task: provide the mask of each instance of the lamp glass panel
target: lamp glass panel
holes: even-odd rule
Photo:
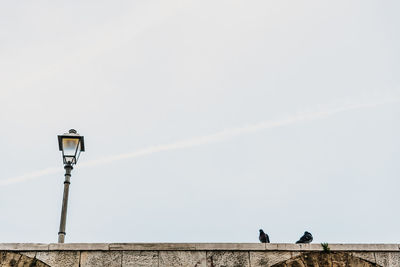
[[[75,138],[63,138],[62,140],[62,144],[64,156],[72,156],[74,157],[77,150],[80,151],[80,144],[79,139]]]
[[[75,165],[78,160],[81,152],[81,148],[79,143],[79,147],[78,150],[76,154],[76,160]]]

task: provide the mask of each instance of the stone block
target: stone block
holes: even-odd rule
[[[372,263],[376,263],[375,254],[374,252],[366,252],[360,251],[358,252],[351,252],[351,255],[358,258],[365,260],[366,260]]]
[[[21,251],[23,252],[18,252],[21,254],[31,258],[35,258],[36,257],[36,253],[38,252],[32,251]]]
[[[35,267],[48,267],[50,266],[46,264],[41,261],[40,261],[35,258],[28,257],[24,255],[21,255],[21,256],[17,264],[18,265],[13,265],[16,267],[30,267],[34,266]]]
[[[328,244],[331,249],[331,251],[383,251],[387,252],[392,251],[399,251],[399,248],[397,244]]]
[[[48,244],[34,243],[0,243],[0,250],[3,251],[47,251],[49,246]]]
[[[83,251],[82,253],[81,251],[80,263],[80,267],[91,267],[98,266],[117,267],[121,267],[122,265],[122,251]]]
[[[3,267],[34,267],[32,266],[39,267],[48,267],[48,265],[47,265],[35,258],[30,257],[23,255],[19,253],[4,251],[0,253],[0,266]]]
[[[299,251],[297,250],[304,251],[322,251],[323,249],[321,244],[285,244],[286,249],[294,251]]]
[[[110,246],[106,243],[51,243],[53,244],[49,244],[49,250],[55,250],[82,251],[90,251],[94,250],[99,251],[108,251]]]
[[[191,266],[192,267],[206,267],[206,252],[204,251],[160,251],[159,258],[160,261],[159,264],[160,267],[169,267],[173,266],[179,267],[177,266],[187,267]]]
[[[293,257],[293,256],[298,256],[297,254],[295,255],[291,252],[285,251],[267,251],[263,252],[250,252],[250,266],[253,267],[268,267],[278,263],[289,259]]]
[[[221,266],[238,267],[250,267],[250,257],[249,252],[239,251],[207,251],[207,267],[217,267]]]
[[[226,251],[230,250],[239,251],[264,251],[265,249],[265,244],[263,243],[196,243],[195,246],[196,250],[222,250]]]
[[[125,267],[158,267],[159,258],[158,253],[159,255],[158,251],[123,251],[122,258],[122,266]]]
[[[291,253],[291,256],[292,258],[297,257],[301,255],[301,252],[293,251],[289,253]]]
[[[265,250],[278,250],[278,243],[266,243],[265,246]],[[280,243],[279,245],[281,245]]]
[[[400,252],[375,252],[376,264],[383,266],[383,267],[387,267],[400,266]]]
[[[36,253],[36,258],[43,262],[52,267],[79,267],[80,253],[79,251],[40,251]]]
[[[18,262],[22,255],[17,253],[16,253],[4,251],[0,252],[0,267],[3,267],[16,266]]]
[[[140,251],[151,250],[149,251],[159,250],[168,251],[173,250],[177,251],[181,250],[185,251],[190,250],[195,250],[196,248],[194,243],[112,243],[110,244],[109,245],[109,250],[136,250]]]
[[[273,267],[280,267],[295,266],[300,267],[315,266],[326,267],[324,266],[341,267],[349,267],[347,266],[356,267],[369,267],[376,266],[375,264],[357,257],[352,256],[351,253],[345,252],[333,252],[329,253],[321,252],[304,252],[299,255],[273,265]]]
[[[266,250],[271,250],[276,251],[274,250],[285,251],[321,251],[323,250],[321,245],[319,244],[302,244],[284,243],[268,243],[270,244],[265,244],[266,246]]]

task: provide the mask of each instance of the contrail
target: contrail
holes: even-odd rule
[[[80,164],[80,167],[90,167],[127,159],[139,157],[161,152],[189,148],[222,141],[238,136],[252,133],[267,129],[277,128],[307,121],[322,119],[335,114],[347,111],[365,108],[372,108],[384,104],[400,102],[400,98],[391,98],[378,102],[372,103],[350,104],[334,108],[317,111],[303,112],[299,112],[278,120],[272,120],[260,122],[255,124],[251,124],[240,127],[227,129],[208,135],[196,137],[167,144],[152,146],[132,152],[97,159]],[[0,180],[0,186],[23,182],[41,177],[46,175],[60,173],[59,168],[49,168],[38,171],[11,178]]]
[[[262,130],[286,126],[304,121],[309,121],[324,118],[334,114],[351,110],[365,108],[370,108],[389,103],[399,102],[400,99],[391,99],[380,102],[357,104],[351,104],[327,110],[308,112],[300,112],[283,119],[267,121],[236,128],[231,128],[208,135],[196,137],[168,144],[153,146],[132,152],[106,157],[83,163],[81,166],[94,166],[130,158],[134,158],[160,152],[188,148],[218,142],[237,136],[255,132]]]
[[[48,168],[41,170],[32,172],[19,176],[11,178],[5,179],[0,180],[0,186],[3,186],[11,184],[23,182],[38,178],[46,175],[60,173],[62,172],[62,168],[60,171],[60,168]]]

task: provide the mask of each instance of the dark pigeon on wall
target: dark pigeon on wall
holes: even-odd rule
[[[264,232],[261,228],[259,231],[260,232],[259,237],[260,242],[263,243],[270,243],[269,236],[265,233]]]
[[[313,238],[312,234],[306,231],[302,237],[296,242],[296,244],[303,243],[311,243],[313,240]]]

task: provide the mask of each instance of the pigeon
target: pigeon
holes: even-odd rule
[[[304,235],[296,242],[296,244],[301,243],[311,243],[313,240],[313,238],[312,234],[306,231],[305,231]]]
[[[269,236],[265,233],[264,232],[261,228],[259,231],[260,232],[259,237],[260,242],[263,243],[270,243]]]

